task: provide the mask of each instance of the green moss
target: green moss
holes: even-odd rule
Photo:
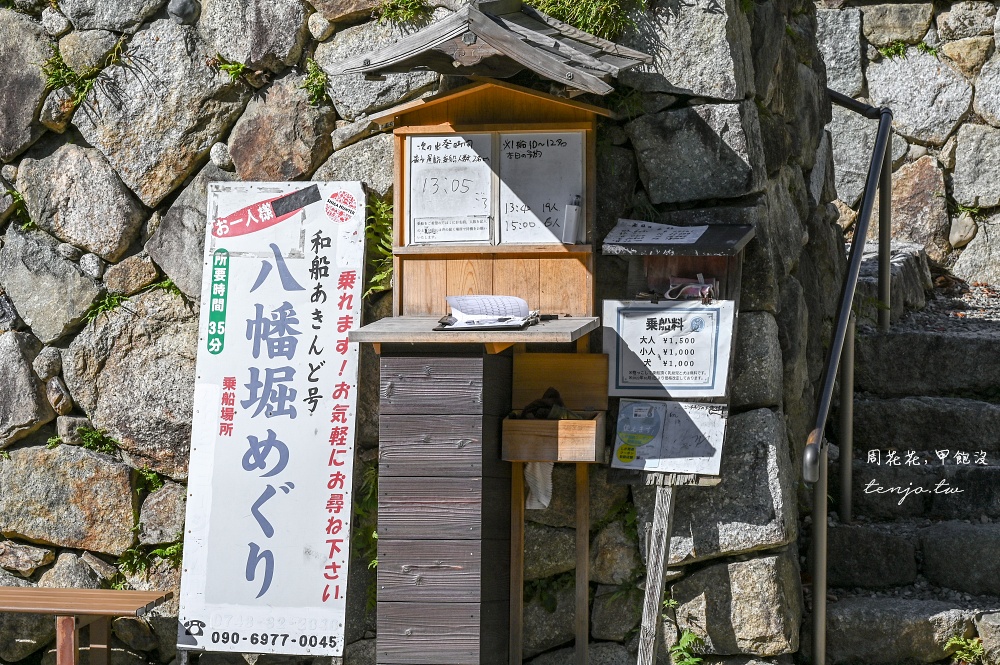
[[[936,48],[924,42],[922,42],[916,45],[917,50],[923,53],[931,55],[935,57],[939,56]]]
[[[741,9],[744,13],[748,14],[752,12],[754,7],[754,0],[741,0],[740,5]]]
[[[403,23],[421,20],[430,17],[431,9],[424,0],[384,0],[376,11],[381,22]]]
[[[624,30],[634,24],[630,16],[631,12],[646,9],[646,0],[528,0],[527,4],[557,19],[596,36],[611,40],[618,38]]]
[[[312,106],[319,106],[330,101],[326,89],[328,78],[327,74],[323,71],[314,59],[310,58],[306,60],[306,79],[301,87],[306,90],[309,96],[309,101]]]
[[[46,448],[52,449],[58,446],[63,443],[59,436],[48,437],[46,444]]]

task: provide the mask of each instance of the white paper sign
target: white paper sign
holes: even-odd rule
[[[694,244],[704,233],[708,229],[707,225],[703,226],[685,227],[654,223],[637,220],[619,219],[617,224],[604,239],[604,243],[613,244]]]
[[[611,467],[659,472],[719,475],[720,467],[729,408],[723,405],[685,402],[629,400],[620,401],[614,450]]]
[[[603,310],[604,352],[609,354],[609,394],[617,396],[711,397],[726,395],[733,326],[734,303],[730,301],[715,301],[704,305],[700,300],[664,301],[656,304],[646,301],[623,301],[605,300]]]
[[[501,133],[499,165],[500,185],[500,244],[533,243],[562,243],[565,206],[584,199],[584,131],[545,133]],[[585,212],[581,210],[581,219],[585,219]]]
[[[407,137],[407,210],[410,223],[410,244],[430,243],[490,241],[492,236],[493,194],[492,149],[493,139],[490,133],[459,135],[423,135]]]
[[[210,185],[189,483],[177,645],[197,650],[341,656],[343,648],[348,573],[358,348],[347,340],[349,330],[360,325],[364,246],[365,194],[359,182],[323,183],[214,183]]]

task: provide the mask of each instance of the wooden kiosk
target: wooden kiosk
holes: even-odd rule
[[[607,357],[588,353],[588,334],[600,325],[595,312],[593,276],[597,117],[612,115],[607,109],[570,98],[584,91],[603,95],[614,90],[605,79],[651,58],[563,24],[514,0],[474,3],[377,53],[367,54],[345,65],[344,73],[381,74],[422,68],[475,77],[469,85],[385,111],[372,120],[394,128],[394,315],[350,333],[351,341],[372,343],[380,356],[380,447],[377,664],[459,665],[520,663],[523,571],[523,463],[532,460],[577,462],[577,663],[587,663],[589,524],[587,463],[604,462]],[[438,318],[449,313],[448,296],[499,295],[522,297],[531,309],[556,317],[519,330],[437,331]],[[511,421],[508,414],[540,396],[549,385],[560,389],[568,408],[591,412],[584,421]],[[527,68],[548,79],[565,97],[478,76],[507,77]]]

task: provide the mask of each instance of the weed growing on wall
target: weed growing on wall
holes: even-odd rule
[[[108,293],[93,302],[83,317],[88,323],[93,321],[102,313],[110,312],[122,306],[128,299],[127,297],[117,294]]]
[[[369,205],[369,212],[365,230],[369,276],[364,297],[391,289],[393,272],[392,249],[393,205],[374,197]]]
[[[427,18],[431,14],[431,10],[424,0],[383,0],[382,4],[375,10],[380,22],[404,23]]]
[[[230,77],[231,83],[235,83],[249,73],[249,69],[247,64],[228,60],[218,53],[215,56],[206,60],[206,65],[214,70],[224,72]]]
[[[164,486],[164,480],[162,476],[148,468],[136,469],[136,492],[140,493],[144,492],[149,493],[154,492]]]
[[[12,197],[12,221],[20,230],[25,231],[37,228],[34,222],[30,218],[22,195],[17,190],[11,189],[5,191],[5,195]]]
[[[70,106],[63,111],[71,111],[82,103],[94,85],[101,68],[90,68],[83,72],[76,72],[65,63],[60,52],[57,43],[50,46],[52,55],[42,65],[42,70],[46,80],[46,87],[51,90],[70,88],[72,97],[66,103]],[[124,53],[124,37],[117,42],[105,61],[105,66],[109,66],[120,62]]]
[[[79,427],[77,432],[81,439],[81,446],[86,449],[101,453],[110,454],[114,453],[120,446],[119,442],[111,437],[107,436],[106,431],[87,427]]]
[[[57,435],[58,436],[53,436],[48,438],[46,442],[46,448],[53,449],[63,443],[61,438]]]
[[[931,55],[937,58],[938,54],[937,48],[934,47],[924,42],[921,42],[916,45],[917,50],[923,53]]]
[[[596,36],[611,40],[615,40],[627,28],[634,25],[629,13],[638,10],[643,10],[647,7],[645,0],[528,0],[527,4],[550,16]]]
[[[549,613],[554,613],[557,608],[557,593],[562,590],[575,587],[575,571],[568,571],[551,577],[525,581],[524,586],[524,603],[528,603],[538,599],[543,608]]]
[[[144,288],[141,292],[146,292],[154,290],[162,290],[172,295],[184,297],[183,293],[170,277],[154,283]]]
[[[902,41],[897,40],[890,43],[877,49],[880,54],[884,57],[891,59],[899,57],[902,58],[906,56],[907,45]]]
[[[354,526],[352,548],[364,561],[368,561],[368,569],[374,569],[378,566],[377,553],[378,472],[378,462],[374,461],[364,465],[361,472],[361,482],[354,494],[352,507]],[[367,590],[367,605],[369,610],[374,610],[377,602],[377,577],[372,575]]]
[[[326,89],[328,78],[327,74],[323,71],[314,59],[310,58],[306,62],[306,77],[301,87],[307,91],[310,105],[316,107],[329,102],[329,98]]]
[[[985,655],[985,651],[980,638],[967,638],[960,634],[955,634],[946,643],[946,650],[956,646],[954,654],[956,661],[970,665],[981,662]]]
[[[672,662],[676,665],[697,665],[704,660],[696,655],[697,651],[704,643],[702,639],[691,631],[685,629],[681,634],[677,643],[669,649]]]

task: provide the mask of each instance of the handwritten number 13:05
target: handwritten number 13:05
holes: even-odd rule
[[[427,193],[429,186],[431,195],[439,193],[454,193],[465,194],[469,192],[472,180],[467,178],[463,179],[455,179],[431,177],[424,178],[421,193]]]

